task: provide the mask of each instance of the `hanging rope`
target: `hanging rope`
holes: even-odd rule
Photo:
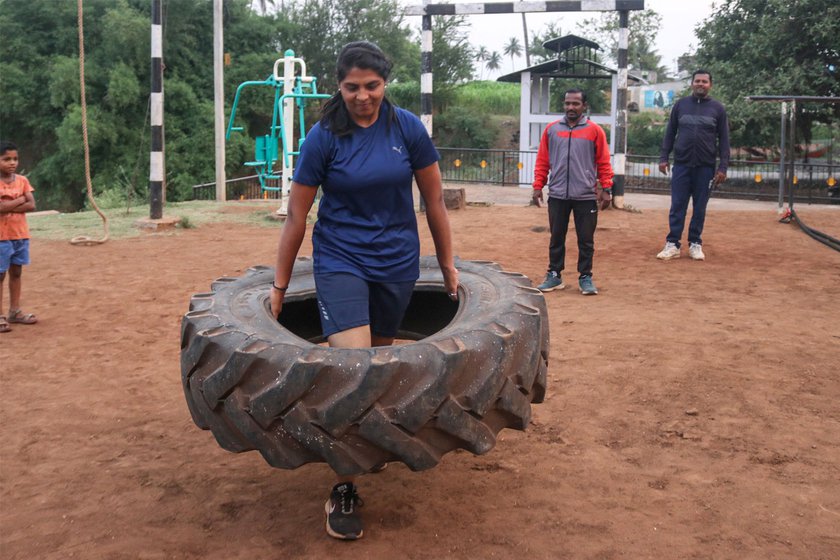
[[[90,168],[90,159],[88,138],[85,83],[84,56],[83,8],[83,0],[77,0],[79,52],[80,96],[81,104],[82,126],[85,169],[85,177],[87,188],[87,199],[103,221],[104,235],[101,239],[96,240],[86,236],[78,236],[71,239],[70,243],[74,245],[98,245],[106,242],[109,237],[108,219],[99,208],[94,199],[92,187]]]

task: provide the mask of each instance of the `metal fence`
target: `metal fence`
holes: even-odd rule
[[[779,174],[780,170],[778,162],[735,160],[730,162],[726,181],[715,190],[715,197],[760,200],[777,200],[779,195]],[[837,179],[840,174],[840,165],[795,163],[794,168],[794,196],[797,202],[826,204],[835,203],[840,204],[840,186]],[[627,170],[626,191],[635,192],[670,193],[669,177],[660,173],[658,169],[658,157],[630,156],[628,160]]]
[[[532,184],[536,155],[536,151],[486,150],[451,148],[437,148],[441,156],[440,164],[444,182],[480,183],[507,186],[524,186]],[[731,161],[727,181],[716,190],[715,197],[760,200],[777,200],[779,191],[779,163],[763,161]],[[819,163],[795,163],[794,196],[799,203],[840,203],[840,165]],[[658,193],[670,193],[669,177],[658,172],[658,157],[628,155],[627,160],[625,188],[627,192]],[[226,185],[226,200],[265,199],[280,199],[279,191],[261,191],[257,175],[227,180]],[[193,186],[193,199],[198,200],[215,200],[215,182]],[[280,186],[281,179],[267,181],[270,187]]]
[[[523,180],[524,175],[533,178],[533,171],[536,159],[536,151],[489,150],[454,148],[438,148],[441,157],[440,165],[444,180],[450,182],[486,183],[490,184],[513,185],[528,184],[532,181]]]
[[[532,184],[536,151],[484,150],[453,148],[438,148],[443,179],[447,182],[482,183],[499,185],[523,186]],[[779,191],[779,162],[735,160],[730,162],[726,183],[717,188],[715,197],[766,200],[777,200]],[[818,203],[840,203],[840,165],[820,163],[795,163],[794,194],[796,201]],[[629,155],[627,161],[625,189],[629,192],[670,193],[669,178],[658,171],[658,157]]]
[[[268,191],[262,192],[259,180],[257,175],[243,177],[232,179],[226,181],[226,200],[279,199],[281,198],[280,191]],[[193,200],[215,200],[216,196],[216,184],[213,182],[193,186]],[[281,184],[281,179],[267,179],[266,184],[272,187],[279,187]]]

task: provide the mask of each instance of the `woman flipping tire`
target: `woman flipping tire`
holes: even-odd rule
[[[354,475],[370,470],[383,461],[397,459],[418,470],[436,465],[442,451],[459,445],[480,453],[492,447],[495,424],[505,423],[486,401],[489,393],[504,391],[504,402],[521,416],[529,401],[511,385],[498,383],[477,352],[463,353],[465,348],[479,348],[503,361],[501,351],[507,324],[498,322],[499,334],[477,331],[463,337],[390,349],[412,302],[420,275],[420,243],[411,184],[415,183],[426,204],[426,217],[435,247],[439,291],[450,307],[457,306],[460,274],[454,263],[450,225],[443,200],[438,154],[419,118],[389,102],[384,92],[392,64],[377,45],[362,40],[344,45],[335,67],[339,91],[324,104],[322,116],[303,141],[296,165],[274,270],[257,270],[235,285],[246,290],[210,296],[209,317],[227,304],[229,314],[247,310],[234,324],[215,318],[217,324],[200,332],[213,333],[191,353],[185,319],[184,383],[196,421],[206,422],[222,445],[234,450],[258,448],[272,465],[293,468],[309,461],[327,461],[338,477],[325,505],[327,534],[338,539],[358,539],[363,533]],[[320,186],[322,195],[312,236],[314,258],[308,272],[310,301],[318,301],[297,322],[291,309],[296,258],[306,231],[306,220]],[[288,325],[308,324],[305,318],[316,318],[329,349],[302,345],[297,337],[278,336],[276,319]],[[200,358],[216,337],[226,340],[229,358],[203,369]],[[441,375],[441,370],[453,371],[484,370],[479,376]],[[484,424],[471,417],[470,412],[488,418]],[[270,322],[256,332],[249,326]],[[429,328],[420,321],[412,330]],[[230,324],[248,325],[231,330]],[[214,413],[206,415],[205,402]]]

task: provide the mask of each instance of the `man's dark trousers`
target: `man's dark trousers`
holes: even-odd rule
[[[574,212],[574,220],[578,243],[578,271],[581,276],[590,276],[592,272],[592,267],[594,252],[594,234],[596,229],[598,212],[596,200],[576,200],[560,199],[548,197],[549,221],[551,236],[549,251],[549,269],[559,273],[565,268],[565,244],[570,215]]]
[[[671,204],[669,216],[670,231],[666,240],[679,247],[685,224],[689,198],[692,202],[692,217],[689,225],[688,242],[702,244],[701,234],[703,230],[707,205],[710,197],[711,191],[709,184],[715,173],[714,167],[689,167],[675,164],[672,169],[671,192]]]

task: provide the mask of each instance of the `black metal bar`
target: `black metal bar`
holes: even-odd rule
[[[788,206],[791,211],[793,211],[794,203],[794,189],[795,163],[796,120],[797,104],[795,100],[792,101],[791,115],[790,138],[789,157],[791,158],[790,163],[790,180],[788,184],[789,186],[789,199]]]
[[[785,148],[787,112],[786,102],[781,103],[781,127],[779,176],[779,184],[778,207],[780,214],[784,205],[784,185],[786,149]]]
[[[788,96],[780,95],[758,95],[754,96],[747,96],[747,99],[754,101],[769,101],[773,102],[790,101],[814,102],[829,103],[840,103],[840,97],[806,96],[800,96],[792,95]]]

